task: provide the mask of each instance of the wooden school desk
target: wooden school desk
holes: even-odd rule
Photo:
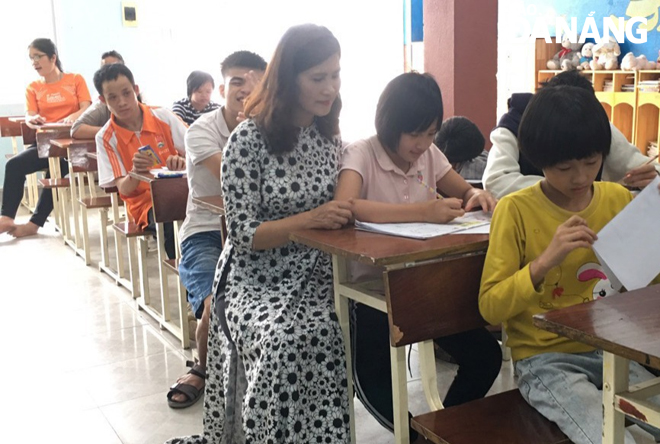
[[[23,135],[22,124],[26,119],[22,116],[13,116],[9,117],[0,117],[0,137],[10,137],[12,144],[12,155],[6,155],[7,159],[19,154],[17,139]],[[24,196],[21,202],[30,212],[34,212],[38,199],[38,188],[36,172],[35,174],[26,175],[26,184]],[[24,144],[23,149],[26,149],[29,145]]]
[[[168,270],[176,270],[179,265],[168,260],[165,249],[164,223],[172,222],[174,232],[177,257],[180,257],[178,237],[178,221],[185,219],[187,201],[189,189],[186,176],[171,178],[156,178],[150,173],[143,173],[129,172],[130,176],[137,179],[148,183],[151,191],[153,212],[156,225],[156,235],[158,243],[158,263],[160,280],[161,306],[160,313],[151,305],[149,294],[148,279],[146,273],[146,251],[139,247],[140,276],[142,297],[138,302],[139,307],[159,321],[161,325],[181,340],[183,349],[190,347],[187,311],[187,303],[185,291],[177,277],[179,320],[179,325],[172,322],[169,295],[169,288],[167,276]]]
[[[534,317],[535,326],[603,350],[603,444],[624,443],[624,413],[655,426],[660,426],[660,406],[651,403],[646,399],[660,393],[660,377],[629,388],[628,369],[631,360],[660,370],[660,284],[650,287],[604,298],[595,301],[545,313]]]
[[[427,340],[477,328],[487,325],[478,312],[478,294],[482,269],[488,242],[488,235],[458,234],[442,236],[426,240],[417,240],[358,231],[351,227],[338,230],[302,230],[290,234],[291,240],[323,251],[332,255],[336,311],[343,334],[346,351],[347,371],[351,425],[351,441],[355,443],[352,367],[349,314],[349,299],[388,313],[390,331],[395,443],[409,443],[408,407],[405,345],[418,343],[423,386],[427,401],[432,410],[443,408],[438,391],[432,340]],[[383,271],[382,279],[356,284],[348,282],[347,266],[349,260],[377,266]]]
[[[76,254],[84,258],[87,251],[81,248],[82,244],[80,224],[80,207],[79,200],[85,197],[84,184],[84,179],[85,173],[92,171],[96,171],[96,161],[88,157],[87,153],[96,151],[95,139],[74,139],[67,137],[50,139],[51,150],[56,149],[63,150],[69,166],[69,182],[71,205],[74,223],[74,235],[73,239],[65,240],[68,245],[72,247]],[[95,195],[94,181],[89,178],[89,189],[90,195]]]

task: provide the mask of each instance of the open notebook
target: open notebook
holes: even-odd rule
[[[480,211],[468,213],[464,216],[456,219],[446,224],[422,223],[372,223],[355,221],[355,225],[356,229],[389,235],[419,239],[426,239],[448,234],[460,232],[463,234],[489,234],[489,228],[491,215]]]

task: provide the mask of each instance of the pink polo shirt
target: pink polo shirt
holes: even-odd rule
[[[378,139],[376,135],[372,137],[354,142],[346,147],[342,156],[340,171],[348,169],[355,171],[362,176],[363,181],[360,197],[362,199],[390,203],[416,203],[436,199],[436,194],[420,183],[418,177],[429,186],[435,188],[436,184],[452,169],[451,165],[443,153],[433,143],[412,165],[408,172],[403,172],[399,167],[395,165]],[[377,277],[378,269],[364,264],[352,263],[350,267],[351,281]]]
[[[437,184],[452,167],[444,155],[433,143],[428,150],[417,159],[406,174],[393,162],[375,135],[369,138],[357,141],[352,143],[345,148],[342,158],[340,171],[347,169],[354,170],[362,176],[363,182],[360,198],[368,200],[390,203],[416,203],[435,199],[436,195],[420,183],[418,176],[421,171],[422,181],[434,188]]]

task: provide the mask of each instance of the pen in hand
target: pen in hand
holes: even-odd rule
[[[436,198],[439,199],[443,199],[443,196],[439,193],[437,192],[436,188],[429,186],[425,181],[424,183],[423,177],[420,170],[417,174],[417,179],[419,183],[433,194],[435,194]]]

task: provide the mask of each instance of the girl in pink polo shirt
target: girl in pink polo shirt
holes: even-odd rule
[[[387,85],[378,102],[375,121],[377,134],[369,138],[352,143],[344,151],[335,199],[343,201],[352,200],[354,219],[370,222],[423,222],[446,223],[472,209],[481,206],[484,211],[492,211],[497,200],[486,191],[474,188],[453,170],[446,157],[433,143],[433,137],[444,119],[441,91],[435,80],[429,74],[407,73],[395,78]],[[381,370],[388,367],[390,357],[387,315],[365,305],[355,303],[352,321],[355,387],[359,398],[380,423],[392,431],[393,425],[391,374]],[[458,363],[458,372],[444,400],[446,408],[483,397],[499,373],[502,358],[499,344],[485,328],[436,339],[436,343]],[[352,270],[354,279],[370,274],[370,270],[356,267]],[[436,188],[448,197],[444,199],[437,199]],[[411,442],[418,434],[411,429]]]

